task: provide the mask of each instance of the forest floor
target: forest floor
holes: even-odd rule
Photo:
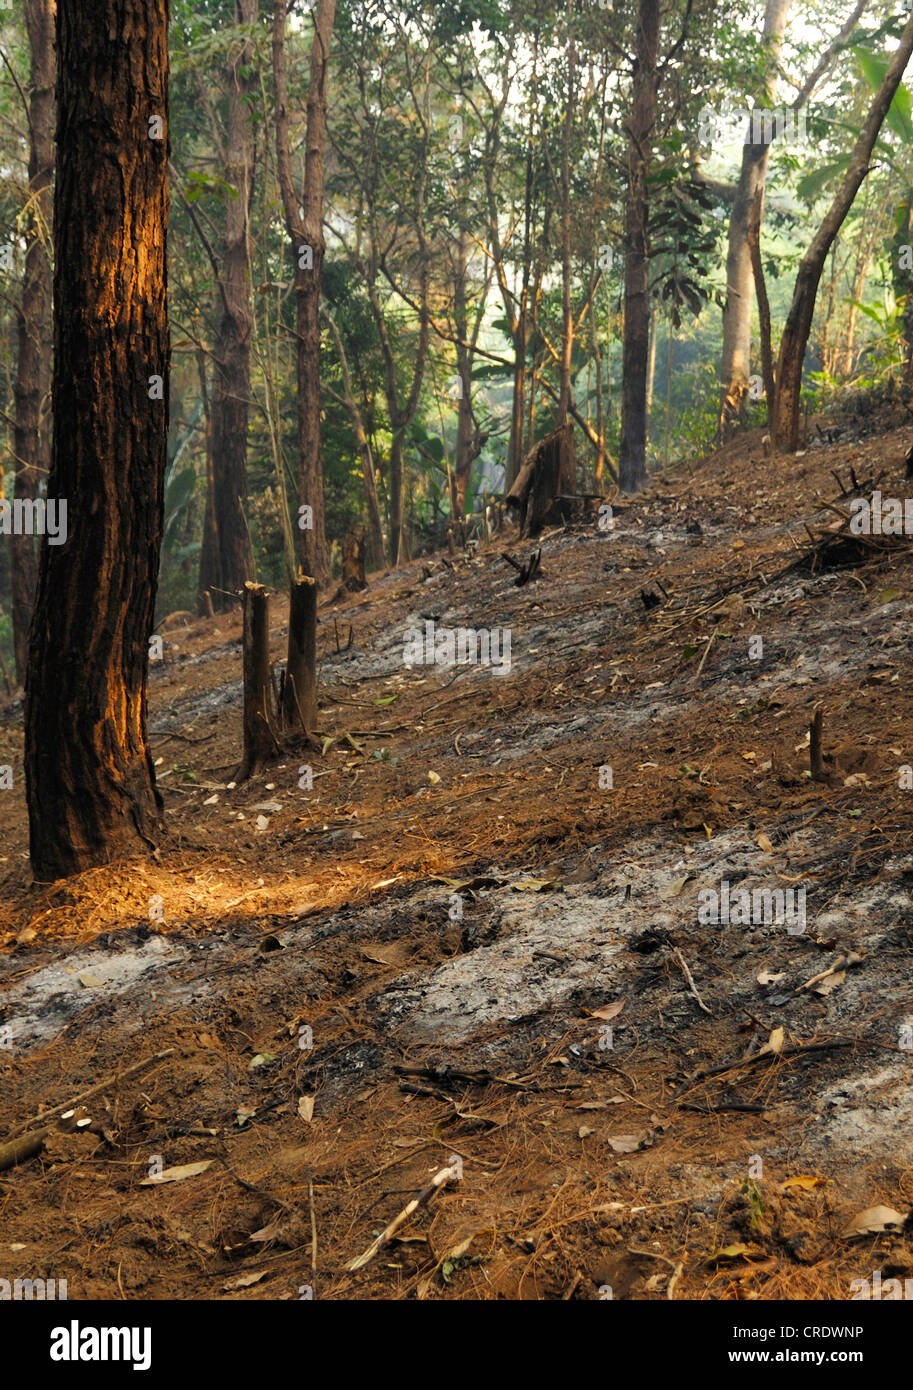
[[[612,531],[582,519],[544,534],[540,578],[520,588],[502,550],[524,560],[533,547],[504,532],[471,556],[416,561],[321,609],[320,749],[292,750],[248,784],[233,785],[241,747],[240,616],[171,625],[150,685],[150,730],[169,830],[155,861],[119,862],[50,887],[31,884],[23,787],[21,700],[0,709],[0,762],[14,766],[14,789],[0,793],[0,1142],[108,1078],[119,1078],[85,1101],[88,1132],[49,1131],[40,1152],[0,1174],[0,1277],[67,1277],[70,1299],[511,1298],[846,1299],[856,1278],[913,1274],[913,1236],[900,1230],[847,1238],[844,1228],[866,1207],[913,1208],[913,845],[901,767],[912,762],[913,552],[903,545],[815,566],[805,522],[827,526],[852,466],[864,491],[902,498],[913,423],[899,408],[861,429],[842,419],[836,443],[815,442],[797,459],[767,461],[759,433],[742,436],[707,461],[658,476],[642,496],[618,502]],[[425,625],[511,630],[510,670],[404,664],[405,629]],[[737,888],[807,891],[805,922],[707,923],[699,905]],[[366,1265],[347,1269],[413,1196],[448,1166],[452,1177]],[[820,705],[825,771],[810,778],[809,724]],[[283,660],[287,604],[273,600],[273,657]],[[196,1163],[202,1169],[149,1184],[150,1174]]]

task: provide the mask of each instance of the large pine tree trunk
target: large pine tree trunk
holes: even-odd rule
[[[302,200],[299,206],[292,177],[289,141],[285,0],[274,0],[273,23],[273,67],[276,96],[276,135],[278,172],[286,219],[295,258],[299,477],[299,504],[310,508],[311,526],[298,526],[301,568],[320,585],[327,585],[331,574],[326,541],[320,410],[320,302],[321,272],[325,249],[323,215],[327,98],[330,44],[335,20],[336,0],[317,0],[307,105],[305,176]]]
[[[619,458],[619,482],[623,492],[637,492],[647,484],[646,457],[647,427],[646,397],[649,344],[649,255],[647,178],[657,110],[657,66],[659,35],[659,0],[639,0],[636,48],[637,62],[633,87],[633,106],[628,129],[628,187],[625,218],[626,246],[624,285],[625,313],[623,339],[621,430]]]
[[[913,17],[911,13],[853,150],[844,180],[799,267],[791,305],[781,341],[776,376],[776,396],[771,421],[771,438],[775,448],[794,452],[798,446],[801,392],[804,357],[813,319],[818,287],[827,256],[870,166],[871,155],[882,124],[913,52]]]
[[[51,375],[51,322],[52,262],[50,246],[52,212],[51,183],[54,165],[55,0],[27,0],[26,19],[30,50],[29,129],[29,208],[25,231],[27,246],[20,304],[17,314],[17,375],[15,389],[14,463],[15,467],[14,498],[31,500],[38,496],[40,476],[48,474],[50,449],[48,401]],[[38,552],[32,535],[12,536],[12,615],[16,676],[24,684],[27,660],[29,631],[38,571]]]
[[[223,272],[221,278],[221,317],[214,357],[214,384],[212,408],[212,496],[208,501],[215,526],[216,554],[203,553],[208,568],[216,561],[216,573],[203,587],[211,588],[214,608],[221,611],[233,605],[253,570],[247,511],[247,437],[250,391],[250,341],[251,333],[249,217],[253,164],[253,136],[247,98],[257,87],[252,64],[252,45],[248,40],[233,51],[228,68],[228,111],[225,179],[236,192],[225,197],[225,232]],[[235,0],[235,23],[251,25],[256,21],[259,0]]]
[[[169,351],[166,285],[168,102],[167,0],[66,0],[57,16],[58,87],[54,302],[53,436],[49,498],[68,501],[66,544],[42,544],[26,694],[26,774],[32,868],[37,880],[54,879],[152,846],[162,816],[146,734],[146,682],[161,537],[168,414]],[[161,138],[153,138],[152,118],[161,120]],[[161,377],[161,394],[148,378]]]

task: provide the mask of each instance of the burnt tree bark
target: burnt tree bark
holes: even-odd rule
[[[292,585],[290,600],[288,656],[283,689],[283,719],[286,727],[299,727],[309,734],[315,731],[317,710],[316,683],[317,584],[313,578],[304,575]]]
[[[68,0],[57,12],[57,180],[55,208],[53,435],[49,498],[68,503],[66,543],[42,546],[26,688],[26,775],[32,869],[37,880],[53,880],[125,854],[150,849],[161,826],[161,809],[146,732],[148,641],[152,630],[161,537],[168,414],[169,343],[167,318],[168,0]]]
[[[561,508],[556,503],[557,499],[576,496],[576,462],[573,425],[569,422],[538,442],[529,453],[510,491],[505,498],[505,504],[518,512],[519,534],[536,538],[550,521],[558,519]]]
[[[274,730],[271,670],[269,651],[269,592],[263,585],[246,582],[243,589],[243,725],[244,757],[236,780],[245,781],[279,750]]]
[[[30,51],[30,79],[28,105],[29,137],[29,207],[25,229],[27,246],[20,303],[17,313],[17,376],[15,385],[14,498],[31,501],[38,496],[41,476],[47,478],[50,460],[49,416],[48,411],[51,376],[51,304],[53,272],[50,247],[52,214],[51,185],[55,160],[54,141],[55,30],[56,0],[28,0],[25,17]],[[32,535],[12,536],[12,586],[11,601],[16,675],[21,684],[25,681],[30,623],[38,573],[38,552]]]

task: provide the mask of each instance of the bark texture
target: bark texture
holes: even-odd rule
[[[26,774],[32,868],[37,880],[48,881],[152,846],[162,817],[146,732],[148,643],[152,628],[161,537],[168,415],[169,352],[166,271],[168,127],[168,0],[70,0],[58,9],[57,187],[55,201],[53,436],[49,499],[67,501],[67,541],[58,545],[42,544],[26,693]],[[162,378],[159,393],[149,377]]]

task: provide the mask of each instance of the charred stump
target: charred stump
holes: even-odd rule
[[[282,695],[283,722],[286,728],[299,728],[308,735],[314,732],[317,714],[316,681],[317,582],[308,576],[299,576],[292,586],[290,596],[288,656]]]
[[[269,637],[268,590],[262,585],[245,582],[243,593],[243,716],[244,759],[237,780],[246,780],[279,751],[274,726]]]
[[[572,423],[567,423],[537,443],[529,453],[505,499],[505,505],[518,513],[520,535],[536,538],[547,524],[563,519],[565,499],[576,496],[576,458]]]

